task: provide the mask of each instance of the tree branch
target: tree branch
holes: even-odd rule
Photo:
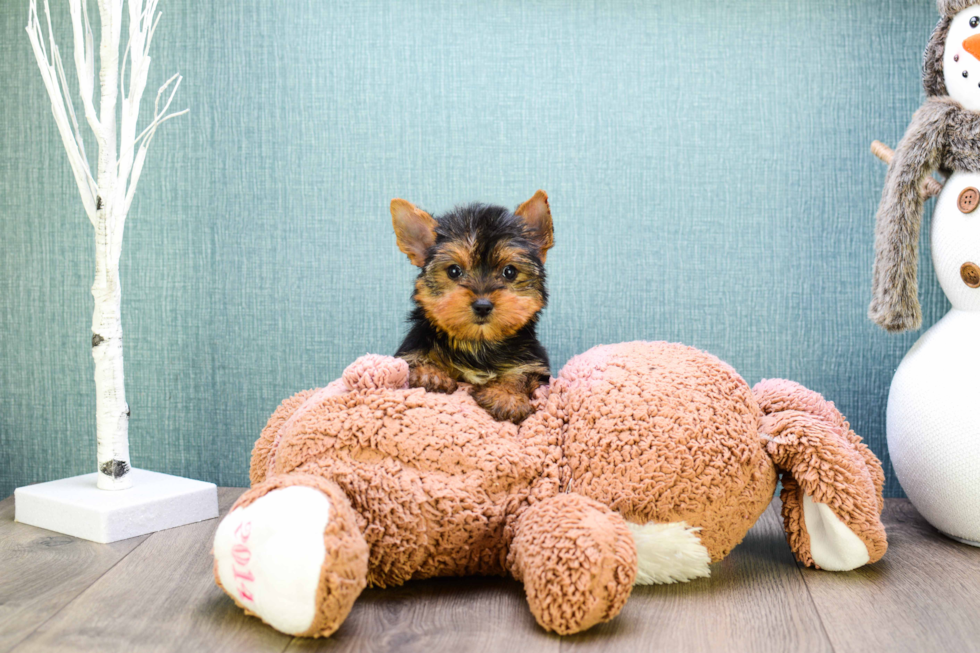
[[[41,73],[42,79],[51,101],[53,114],[86,212],[91,222],[95,224],[97,186],[89,169],[88,163],[83,154],[83,148],[74,115],[70,120],[59,80],[63,80],[63,68],[61,76],[49,59],[47,51],[44,47],[39,17],[37,13],[36,0],[30,0],[29,17],[26,29]],[[50,26],[50,13],[48,4],[45,0],[46,17],[49,30],[49,40],[54,57],[60,69],[60,60]],[[76,130],[72,130],[72,121],[76,124]],[[67,95],[67,85],[64,91]]]
[[[164,122],[172,118],[188,113],[189,109],[165,115],[161,115],[167,111],[180,85],[182,78],[178,72],[166,82],[158,90],[154,106],[154,117],[149,126],[133,141],[134,145],[142,140],[133,165],[128,188],[124,205],[124,209],[128,213],[142,169],[148,147],[158,127]],[[177,80],[161,112],[159,109],[159,103],[162,95],[174,80]]]
[[[86,118],[97,140],[101,146],[102,128],[97,116],[93,102],[93,93],[95,74],[93,36],[87,10],[87,3],[79,0],[69,0],[69,5],[72,21],[74,40],[74,57],[79,86],[79,92],[81,97]]]
[[[59,50],[56,45],[53,49],[53,54],[55,65],[61,85],[62,95],[69,116],[74,130],[74,136],[82,161],[85,165],[85,171],[87,175],[87,180],[94,191],[96,187],[96,183],[88,166],[84,143],[79,127],[71,98],[71,94],[65,77],[64,70]]]
[[[120,85],[122,89],[122,116],[119,148],[120,154],[117,163],[116,175],[124,183],[120,186],[121,200],[124,195],[125,183],[130,174],[135,146],[135,135],[142,96],[145,87],[150,58],[148,54],[148,35],[149,25],[147,19],[148,13],[156,6],[152,0],[144,7],[143,0],[129,0],[129,33],[120,74]],[[127,94],[125,72],[127,60],[130,61],[129,81]]]

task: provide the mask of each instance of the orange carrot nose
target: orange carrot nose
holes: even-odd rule
[[[976,34],[963,41],[963,48],[975,58],[980,60],[980,34]]]

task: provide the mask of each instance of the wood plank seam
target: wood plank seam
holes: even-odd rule
[[[35,633],[84,594],[91,589],[93,585],[101,579],[134,551],[143,545],[153,534],[144,537],[142,541],[121,557],[101,574],[93,579],[88,585],[83,588],[72,598],[28,632],[8,650],[12,653],[16,650]]]
[[[807,581],[807,577],[801,564],[796,558],[794,553],[793,559],[797,572],[803,584],[806,589],[807,595],[812,605],[817,616],[821,631],[826,641],[830,646],[832,651],[837,652],[832,639],[829,634],[824,618],[819,606],[813,596],[809,585]],[[782,503],[778,501],[779,509],[781,511]]]

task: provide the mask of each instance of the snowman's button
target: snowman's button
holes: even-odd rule
[[[980,191],[972,187],[970,187],[963,190],[958,197],[958,207],[961,212],[967,214],[972,213],[980,204]]]
[[[976,288],[980,287],[980,267],[973,263],[967,262],[962,265],[960,271],[961,278],[966,285],[972,288]]]

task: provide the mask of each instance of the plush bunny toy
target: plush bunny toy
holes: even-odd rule
[[[977,303],[974,290],[980,282],[980,262],[966,258],[964,235],[948,228],[942,233],[935,232],[950,223],[980,219],[980,213],[973,214],[980,202],[980,187],[969,173],[980,173],[980,2],[976,0],[937,0],[942,17],[933,33],[924,55],[923,79],[927,100],[915,114],[890,163],[877,216],[872,300],[868,316],[885,329],[895,331],[920,328],[922,319],[917,293],[918,245],[924,198],[921,185],[933,171],[939,171],[950,176],[937,206],[933,230],[933,259],[940,282],[951,301],[962,295]]]
[[[339,628],[363,587],[397,585],[412,579],[454,575],[508,574],[523,582],[531,610],[543,628],[563,634],[579,632],[618,615],[635,583],[660,583],[698,579],[740,542],[770,502],[781,474],[784,522],[790,546],[803,563],[831,570],[851,569],[879,559],[887,547],[880,516],[883,476],[880,464],[830,402],[792,382],[771,380],[750,388],[734,370],[709,354],[681,345],[639,342],[598,347],[570,360],[550,385],[537,390],[537,410],[520,425],[492,420],[463,387],[451,396],[408,387],[408,366],[403,360],[384,356],[362,356],[325,389],[305,391],[285,401],[272,416],[252,452],[251,485],[220,524],[214,540],[215,578],[236,603],[286,634],[324,637]]]

